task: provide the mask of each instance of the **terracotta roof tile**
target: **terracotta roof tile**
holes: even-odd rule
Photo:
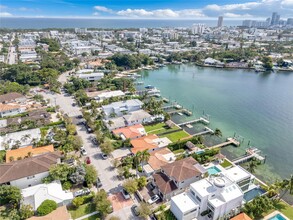
[[[123,134],[126,138],[130,138],[131,139],[143,136],[145,133],[145,131],[143,135],[140,130],[144,129],[144,127],[140,124],[135,125],[126,127],[113,130],[112,132],[117,135]]]
[[[248,215],[244,213],[241,213],[236,216],[230,219],[231,220],[252,220]]]
[[[158,138],[158,136],[153,134],[149,134],[151,135],[144,136],[140,138],[135,139],[131,141],[131,146],[132,144],[133,148],[131,148],[132,153],[136,154],[139,151],[141,151],[153,149],[158,147],[158,145],[154,142],[152,141]]]
[[[6,183],[11,181],[30,176],[40,173],[48,171],[51,165],[56,164],[61,156],[59,152],[50,152],[38,156],[29,158],[0,165],[0,184],[2,183]]]
[[[177,182],[181,182],[185,180],[189,179],[195,176],[198,176],[202,174],[194,165],[196,165],[198,162],[194,159],[192,157],[188,157],[181,160],[176,161],[172,163],[165,165],[161,167],[164,172],[169,176],[174,178]]]
[[[164,173],[160,172],[159,173],[153,174],[153,177],[158,188],[159,188],[160,192],[164,194],[165,195],[171,192],[176,190],[177,188],[177,187],[173,181],[174,180],[170,180]]]

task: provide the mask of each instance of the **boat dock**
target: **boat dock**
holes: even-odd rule
[[[221,148],[228,145],[233,144],[233,145],[238,146],[240,145],[240,142],[233,138],[227,138],[227,141],[223,143],[209,147],[209,149]]]
[[[241,157],[237,158],[231,161],[233,162],[233,163],[237,165],[248,161],[254,158],[258,160],[258,161],[262,161],[265,162],[266,158],[260,155],[261,151],[256,148],[253,148],[251,147],[246,150],[246,154]]]
[[[195,124],[193,123],[201,122],[205,124],[209,124],[210,123],[209,120],[206,119],[202,117],[200,117],[200,118],[186,122],[184,122],[176,125],[181,126],[182,126],[190,124]]]
[[[212,134],[215,132],[211,129],[207,127],[206,126],[204,131],[191,135],[194,137],[197,136],[211,133]]]

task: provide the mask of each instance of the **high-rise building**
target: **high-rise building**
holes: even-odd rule
[[[273,12],[271,21],[271,25],[278,25],[279,24],[280,16],[277,12]]]
[[[204,24],[193,24],[191,30],[193,34],[202,34],[204,31],[206,27],[206,25]]]
[[[219,16],[218,18],[218,22],[217,27],[222,27],[223,25],[223,16]]]
[[[287,23],[285,24],[289,25],[293,25],[293,18],[288,18],[287,21]]]

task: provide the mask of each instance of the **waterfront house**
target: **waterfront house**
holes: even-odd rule
[[[121,101],[112,103],[111,104],[102,106],[102,111],[103,109],[106,118],[120,117],[121,116],[130,112],[136,111],[141,109],[143,105],[143,104],[140,100],[136,99],[132,99],[132,100]]]
[[[146,136],[145,136],[132,140],[131,141],[132,148],[131,149],[132,153],[136,154],[138,151],[142,151],[147,150],[150,152],[163,148],[167,146],[171,143],[172,143],[169,139],[165,137],[161,138],[154,134],[150,134]]]
[[[110,130],[112,130],[122,128],[129,126],[140,124],[150,123],[154,120],[152,116],[150,114],[143,110],[139,110],[131,112],[130,112],[120,117],[112,118],[107,119],[109,120],[104,120],[105,126]]]
[[[118,129],[116,129],[112,131],[113,133],[114,134],[121,137],[123,140],[130,139],[135,139],[146,135],[146,132],[144,128],[141,124],[136,124],[138,125],[134,125]]]
[[[62,206],[70,204],[73,198],[73,193],[71,192],[67,192],[63,191],[61,183],[58,181],[54,181],[54,182],[47,184],[40,184],[20,190],[23,197],[22,204],[31,206],[33,210],[37,210],[37,209],[42,203],[44,201],[48,199],[56,202],[58,206]]]
[[[207,215],[209,219],[215,220],[225,216],[227,218],[231,217],[239,213],[242,203],[243,197],[243,193],[237,184],[224,176],[220,176],[214,177],[210,176],[210,177],[196,182],[191,184],[189,192],[186,193],[186,195],[182,195],[182,194],[172,197],[171,202],[171,210],[178,220],[190,220],[196,218],[200,215]],[[184,201],[188,202],[188,206],[181,206],[184,202]]]
[[[78,78],[87,80],[91,82],[100,80],[101,79],[104,77],[104,73],[102,72],[91,72],[93,73],[88,73],[80,74],[76,75],[78,76]]]
[[[113,91],[101,91],[89,92],[88,91],[87,96],[99,102],[101,102],[105,100],[109,99],[113,97],[120,97],[125,96],[125,93],[120,90],[117,90]]]
[[[185,190],[190,184],[199,180],[203,178],[203,174],[207,172],[194,158],[189,157],[162,166],[159,172],[153,174],[153,185],[156,186],[156,193],[160,195],[163,200],[170,200],[172,196],[173,196]]]
[[[61,155],[57,152],[50,152],[41,155],[11,162],[0,165],[0,184],[7,184],[18,187],[22,189],[28,187],[37,185],[42,183],[42,179],[49,175],[49,168],[53,165],[60,163],[60,159]]]

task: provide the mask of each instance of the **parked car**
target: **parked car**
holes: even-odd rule
[[[125,199],[127,200],[130,199],[130,195],[123,187],[122,191],[121,191],[124,198]]]
[[[108,159],[108,155],[104,153],[101,153],[101,157],[105,160]]]
[[[82,189],[75,192],[73,194],[74,197],[82,196],[90,194],[90,189],[86,188],[84,189]]]
[[[93,131],[91,127],[90,128],[86,122],[83,122],[84,125],[88,133],[92,133]]]
[[[91,140],[93,144],[98,145],[98,142],[96,138],[94,137],[93,136]]]
[[[102,184],[100,179],[99,178],[98,176],[96,183],[96,187],[98,188],[102,187]]]
[[[77,119],[82,119],[84,117],[81,115],[76,116]]]
[[[91,161],[89,157],[85,157],[87,158],[85,160],[86,164],[91,164]]]
[[[87,152],[83,146],[80,150],[82,156],[86,156],[87,154]]]
[[[151,197],[148,201],[149,204],[152,204],[158,201],[160,198],[158,195],[155,195]]]
[[[139,212],[138,206],[134,204],[131,208],[131,209],[135,216],[139,216],[140,213]]]

